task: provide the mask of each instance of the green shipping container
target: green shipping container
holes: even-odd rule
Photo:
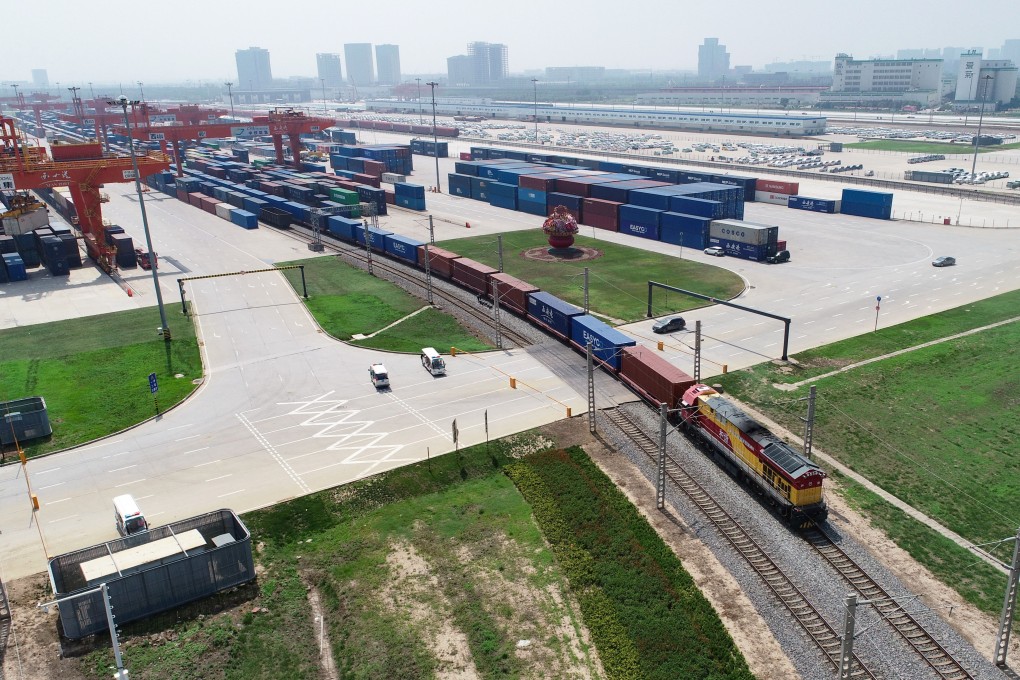
[[[358,194],[355,192],[340,188],[335,187],[330,189],[330,196],[331,200],[345,205],[356,205],[360,202]]]

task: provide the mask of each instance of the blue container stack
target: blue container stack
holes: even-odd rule
[[[488,198],[490,205],[506,209],[513,210],[517,210],[517,195],[518,187],[511,184],[496,182],[489,182],[487,188]]]
[[[619,232],[659,241],[660,221],[660,216],[664,211],[637,205],[625,204],[619,207]]]
[[[2,255],[3,264],[2,267],[8,281],[13,282],[17,282],[27,280],[27,273],[24,261],[20,255],[16,253],[8,253]]]
[[[543,216],[548,214],[548,195],[546,192],[534,189],[518,188],[518,210],[526,213]]]
[[[892,215],[892,208],[893,194],[851,189],[844,189],[842,193],[841,212],[846,214],[872,218],[890,220]]]
[[[448,147],[448,142],[437,142],[430,140],[415,139],[410,141],[410,149],[413,154],[432,156],[437,156],[441,158],[445,158],[449,156]]]
[[[394,192],[396,205],[408,208],[414,210],[422,211],[426,210],[425,195],[425,190],[424,186],[406,183],[394,183]]]
[[[451,173],[448,176],[448,192],[453,195],[471,198],[471,175]]]
[[[712,220],[707,218],[667,211],[662,213],[660,217],[660,238],[662,242],[699,249],[703,249],[708,246],[709,232],[710,225]]]

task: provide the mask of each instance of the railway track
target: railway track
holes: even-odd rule
[[[456,308],[460,313],[472,317],[482,328],[491,328],[495,334],[493,310],[491,306],[482,306],[477,300],[473,303],[462,298],[437,286],[432,286],[432,296],[442,301],[441,309],[443,305]],[[410,267],[398,266],[387,258],[372,254],[372,269],[383,273],[388,280],[399,279],[427,291],[427,283],[424,272]],[[358,265],[367,267],[368,259],[365,249],[334,241],[323,233],[323,247]],[[499,334],[503,349],[509,346],[524,347],[534,344],[530,338],[501,324]],[[301,225],[287,229],[275,229],[280,233],[305,243],[311,243],[314,239],[312,230]],[[500,309],[500,315],[511,313]]]
[[[876,582],[840,548],[835,543],[823,528],[818,526],[803,533],[804,537],[812,546],[861,596],[871,601],[876,610],[929,665],[940,677],[949,680],[970,680],[973,676],[968,671]]]
[[[820,650],[836,671],[840,668],[842,640],[838,634],[762,547],[758,545],[750,535],[671,457],[666,455],[666,477],[689,497],[757,574]],[[658,462],[659,444],[653,440],[624,413],[617,408],[602,411],[630,440],[654,462]],[[851,661],[850,677],[857,679],[875,679],[879,677],[854,655]]]

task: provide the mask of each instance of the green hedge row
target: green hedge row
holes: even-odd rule
[[[608,674],[615,678],[693,678],[719,680],[749,680],[753,675],[716,613],[678,559],[631,503],[579,448],[536,453],[505,469],[530,505],[580,601],[583,614]]]

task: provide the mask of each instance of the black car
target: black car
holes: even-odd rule
[[[948,256],[942,256],[935,259],[932,263],[933,266],[938,267],[954,266],[956,263],[955,258]]]
[[[677,316],[657,321],[652,327],[652,331],[657,334],[664,334],[682,330],[685,328],[686,324],[684,318]]]
[[[771,264],[782,263],[790,261],[790,252],[787,250],[779,250],[774,255],[767,257],[766,262]]]

